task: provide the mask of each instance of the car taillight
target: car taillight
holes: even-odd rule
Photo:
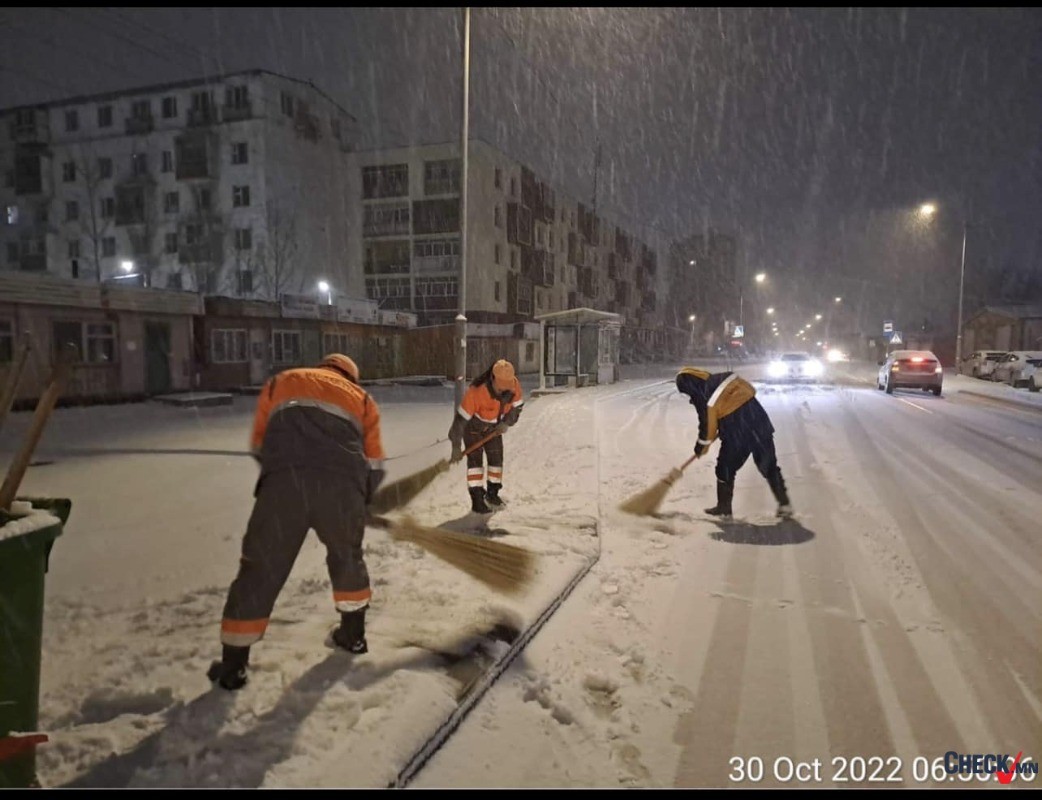
[[[943,368],[940,364],[935,367],[935,374],[939,374],[943,373]]]
[[[922,363],[925,359],[921,357],[914,357],[910,360],[914,363]]]
[[[896,364],[895,364],[891,367],[891,371],[895,372],[900,371],[900,367]]]

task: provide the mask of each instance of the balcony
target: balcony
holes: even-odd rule
[[[621,270],[618,255],[615,253],[608,253],[608,277],[612,280],[617,280],[620,276]]]
[[[128,135],[141,135],[151,133],[155,126],[153,117],[148,116],[146,117],[128,117],[125,121],[125,133]]]
[[[20,256],[19,262],[19,269],[23,271],[42,272],[47,270],[47,259],[46,254],[39,253],[37,254],[24,254]]]
[[[458,274],[460,267],[460,255],[444,255],[442,256],[423,256],[425,257],[414,256],[413,261],[413,266],[416,273],[423,274],[445,273],[454,274]]]
[[[226,122],[241,121],[252,117],[252,106],[249,100],[243,104],[223,106],[221,114],[222,120]]]
[[[17,123],[13,122],[10,127],[10,137],[15,143],[22,144],[32,144],[44,142],[46,137],[40,129],[35,123]]]
[[[507,203],[507,237],[509,243],[531,246],[533,241],[533,227],[532,214],[529,208],[515,203]]]

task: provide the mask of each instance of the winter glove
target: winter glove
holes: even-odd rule
[[[382,469],[369,469],[366,481],[366,503],[367,507],[371,503],[376,492],[386,475],[386,471]]]
[[[700,457],[709,451],[710,445],[705,445],[700,442],[695,444],[694,452],[696,456]]]
[[[450,458],[450,463],[456,463],[462,459],[462,443],[464,423],[461,417],[458,414],[454,416],[454,420],[448,433],[448,437],[452,445],[452,454]]]
[[[501,436],[505,434],[509,430],[510,424],[504,421],[498,424],[494,430],[494,434]]]
[[[504,416],[503,421],[509,426],[515,425],[519,418],[522,408],[513,408],[509,413]]]

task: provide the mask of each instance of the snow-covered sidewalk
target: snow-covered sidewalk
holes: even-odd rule
[[[1007,384],[988,381],[964,375],[951,376],[945,375],[944,388],[946,392],[953,394],[959,393],[991,399],[1042,410],[1042,392],[1036,393],[1024,388],[1015,389]]]

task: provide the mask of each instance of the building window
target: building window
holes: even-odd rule
[[[66,222],[73,222],[79,220],[79,205],[77,201],[68,201],[66,204]]]
[[[244,269],[238,272],[239,286],[239,290],[240,294],[251,294],[253,291],[253,271]]]
[[[494,187],[500,190],[502,182],[502,174],[500,168],[495,168],[494,173]]]
[[[410,208],[407,204],[403,205],[395,204],[376,204],[363,206],[363,236],[409,235],[410,230]]]
[[[516,179],[513,177],[511,177],[510,182],[510,193],[512,197],[516,197]]]
[[[12,242],[8,242],[6,247],[7,253],[7,263],[17,265],[20,260],[20,249],[18,243]]]
[[[234,230],[234,237],[235,249],[241,251],[251,250],[252,244],[252,236],[250,228],[239,228]]]
[[[553,229],[551,228],[547,230],[548,244],[548,249],[552,252],[554,248],[554,244]]]
[[[131,108],[131,117],[137,120],[152,120],[150,100],[141,100],[139,101],[133,101]]]
[[[168,273],[166,284],[166,289],[179,290],[183,290],[183,277],[181,271]]]
[[[76,178],[76,167],[75,163],[70,161],[71,162],[64,162],[62,166],[62,172],[63,182],[69,183],[71,182],[75,182]]]
[[[164,237],[164,250],[166,254],[176,254],[178,251],[178,236],[176,232],[166,233]]]
[[[250,205],[250,197],[249,186],[234,186],[233,189],[232,198],[234,207],[245,207]]]
[[[163,151],[161,158],[161,171],[164,173],[169,173],[174,170],[173,159],[173,151]]]
[[[99,106],[97,110],[97,119],[99,128],[107,128],[112,126],[113,122],[113,111],[112,106],[108,105],[104,106]]]
[[[164,193],[164,212],[168,214],[175,214],[179,213],[179,192],[176,191],[172,192]]]
[[[102,179],[107,179],[112,177],[113,173],[113,162],[111,158],[99,158],[98,164],[99,170],[99,177]]]
[[[408,164],[394,164],[375,166],[363,167],[362,173],[363,185],[363,199],[375,199],[389,197],[399,197],[408,195]]]
[[[104,219],[109,219],[115,217],[115,199],[111,197],[101,198],[100,205],[101,217]]]
[[[164,119],[169,119],[177,117],[178,113],[177,106],[177,98],[173,96],[162,98],[162,115]]]
[[[15,172],[13,169],[5,170],[4,177],[4,184],[5,188],[14,188],[15,184]]]
[[[234,165],[239,165],[248,163],[248,147],[246,142],[232,143],[231,162]]]
[[[247,332],[243,329],[216,329],[211,332],[211,362],[216,364],[229,363],[247,363]]]
[[[501,209],[498,203],[494,208],[494,223],[495,227],[502,227],[502,218]]]
[[[207,212],[211,210],[212,202],[212,194],[210,189],[204,189],[206,188],[198,190],[197,200],[198,210],[202,212]]]
[[[248,87],[244,85],[229,87],[226,91],[226,105],[232,108],[239,109],[243,109],[247,108],[249,103],[248,94]]]
[[[511,249],[510,256],[510,267],[513,271],[517,269],[517,253],[515,249]]]
[[[68,241],[68,257],[71,259],[76,259],[80,257],[80,244],[79,240]]]
[[[140,177],[147,174],[147,155],[144,153],[136,153],[131,156],[132,175],[136,177]]]
[[[14,353],[14,330],[12,321],[0,319],[0,363],[8,363],[12,361]]]
[[[72,279],[77,279],[80,277],[79,264],[79,259],[71,259],[70,264],[70,270]]]
[[[102,257],[114,257],[116,254],[116,241],[114,237],[104,237],[102,240]]]
[[[494,299],[496,303],[500,302],[501,298],[501,286],[499,281],[494,282]]]
[[[460,162],[456,159],[425,162],[424,167],[424,191],[426,195],[453,194],[458,194],[460,190]]]
[[[499,265],[501,262],[501,248],[498,243],[494,245],[494,258],[495,264]]]
[[[14,205],[6,206],[6,221],[8,225],[14,225],[18,224],[19,214],[18,206]]]
[[[294,100],[292,96],[282,91],[281,96],[281,110],[284,115],[292,117],[294,110]]]
[[[277,364],[295,364],[301,361],[301,335],[299,331],[272,330],[272,339],[273,361]]]
[[[187,246],[192,246],[200,243],[203,238],[203,225],[196,223],[192,223],[185,226],[185,242]]]
[[[77,110],[74,109],[65,111],[65,128],[67,132],[74,132],[79,130],[79,119]]]
[[[525,361],[530,362],[534,361],[536,357],[535,348],[535,342],[526,342],[526,350]]]
[[[76,349],[78,363],[93,363],[97,364],[114,363],[116,354],[115,337],[115,327],[113,323],[86,323],[78,321],[60,321],[53,321],[52,330],[55,355],[59,354],[67,344],[72,344]]]

